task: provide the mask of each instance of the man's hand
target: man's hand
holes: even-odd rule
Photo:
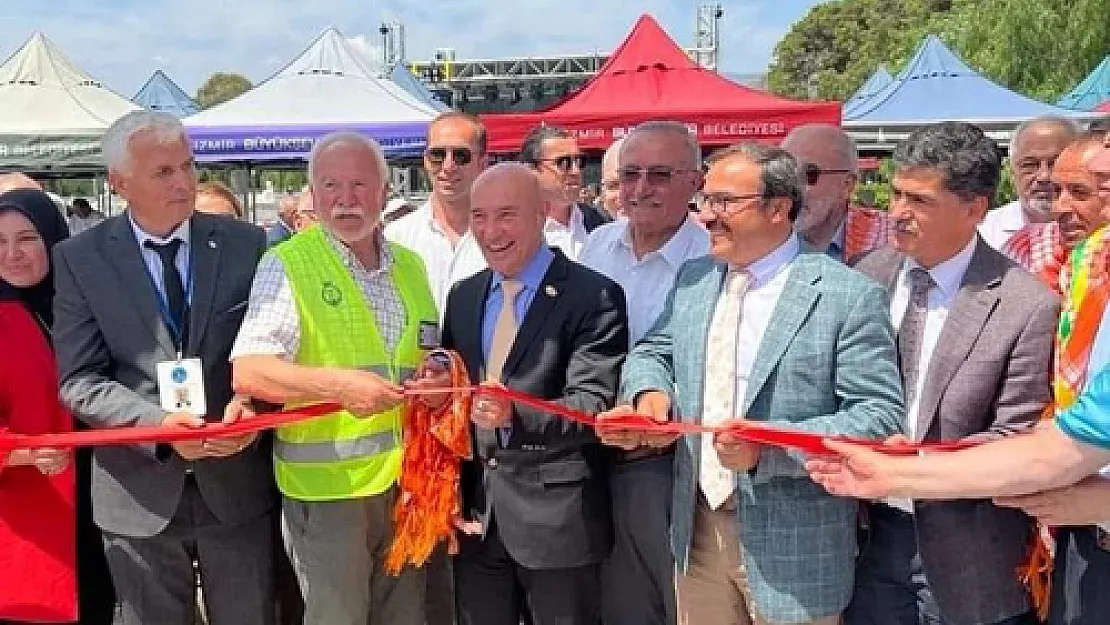
[[[210,439],[203,440],[203,447],[208,457],[223,458],[238,454],[248,447],[257,437],[257,432],[251,432],[238,436]],[[254,418],[256,415],[251,404],[251,397],[244,395],[236,394],[225,408],[222,423],[229,424],[248,419]]]
[[[894,458],[873,451],[863,446],[826,439],[825,444],[833,455],[812,458],[806,462],[806,468],[813,480],[834,495],[864,499],[877,499],[894,495],[891,478]]]
[[[368,417],[396,407],[403,401],[402,388],[374,373],[358,370],[334,370],[336,399],[342,406],[355,415],[361,417]]]
[[[476,395],[471,410],[471,419],[476,426],[485,429],[494,429],[510,426],[512,419],[512,401],[503,397],[482,392],[487,388],[505,388],[502,384],[495,382],[485,382],[480,385],[480,389]]]
[[[50,476],[61,474],[68,467],[70,460],[70,456],[69,452],[62,450],[50,448],[37,448],[28,450],[28,464],[34,466],[40,473]]]
[[[643,431],[621,427],[606,426],[605,421],[620,418],[632,414],[637,414],[651,417],[661,424],[669,421],[668,414],[669,410],[664,406],[661,411],[658,404],[645,404],[642,400],[638,405],[644,407],[638,411],[628,404],[617,406],[611,410],[597,414],[598,423],[595,429],[600,440],[605,444],[627,451],[631,451],[640,447],[664,448],[674,443],[681,436],[678,434]]]
[[[1092,476],[1073,485],[1043,492],[1020,496],[995,498],[994,503],[1000,506],[1021,509],[1027,514],[1050,526],[1063,526],[1088,525],[1110,521],[1110,479],[1100,476]]]
[[[188,461],[195,461],[203,459],[207,456],[203,441],[186,441],[170,443],[171,447],[184,459]],[[204,419],[189,413],[171,413],[164,418],[161,425],[167,427],[202,428],[205,424]]]
[[[721,463],[725,468],[739,472],[748,472],[758,464],[761,452],[761,445],[746,441],[728,432],[720,432],[714,435],[714,447]],[[737,423],[737,420],[728,420],[720,424],[724,427]]]
[[[426,392],[451,387],[452,381],[449,368],[446,364],[436,359],[433,355],[425,360],[414,379],[405,382],[404,389],[424,392],[418,396],[418,400],[433,409],[438,409],[451,399],[451,393],[430,393]]]

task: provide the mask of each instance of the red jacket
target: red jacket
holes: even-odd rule
[[[72,466],[64,472],[54,477],[45,476],[32,466],[0,468],[0,619],[59,622],[77,620],[75,477]],[[71,431],[72,419],[58,401],[58,386],[53,353],[31,315],[18,302],[0,302],[0,426],[13,433],[30,434]]]

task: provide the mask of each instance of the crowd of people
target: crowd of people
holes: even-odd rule
[[[1110,294],[1110,144],[1105,129],[1081,130],[1065,119],[1041,118],[1022,124],[1010,144],[1018,201],[992,210],[1004,163],[999,147],[976,126],[955,121],[923,127],[897,146],[889,211],[852,206],[859,161],[852,138],[835,126],[802,125],[778,147],[745,142],[704,156],[702,146],[682,122],[645,121],[605,151],[598,188],[583,188],[583,154],[572,131],[541,125],[528,134],[517,160],[491,165],[482,121],[460,112],[444,112],[430,124],[423,161],[433,189],[424,205],[390,209],[389,170],[380,145],[363,135],[339,131],[317,140],[308,159],[308,187],[280,202],[278,220],[264,231],[243,221],[238,199],[221,184],[200,184],[185,128],[170,115],[141,110],[117,120],[102,139],[109,182],[128,210],[108,219],[75,202],[69,220],[33,182],[0,194],[0,426],[22,434],[151,425],[185,429],[241,421],[274,410],[327,402],[340,410],[274,430],[167,444],[13,450],[0,463],[0,550],[22,553],[27,576],[56,575],[61,558],[32,554],[45,541],[77,556],[74,602],[81,623],[544,625],[1020,625],[1038,623],[1043,600],[1019,575],[1047,526],[1057,526],[1048,622],[1058,625],[1104,625],[1110,618],[1110,484],[1097,474],[1110,457],[1110,335],[1102,330]],[[441,544],[424,566],[386,573],[403,455],[402,411],[408,389],[433,402],[451,377],[426,354],[435,347],[457,351],[478,391],[469,415],[474,458],[462,462],[456,550]],[[750,421],[831,437],[822,456],[751,442],[725,427]],[[898,457],[835,439],[843,435],[896,445],[962,440],[976,446],[960,451]],[[597,428],[506,400],[499,386],[598,416]],[[630,414],[722,428],[715,434],[680,434],[623,420]],[[28,597],[0,597],[0,619],[26,620]],[[29,494],[50,492],[49,507],[27,506]]]

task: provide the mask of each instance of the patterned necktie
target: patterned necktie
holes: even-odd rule
[[[709,332],[706,353],[705,387],[703,401],[703,424],[712,426],[735,416],[736,388],[736,353],[742,301],[751,281],[751,275],[745,271],[729,271],[725,279],[724,287],[715,307]],[[711,509],[717,509],[731,496],[735,488],[735,480],[733,472],[722,465],[713,444],[713,435],[702,434],[699,482]]]
[[[501,382],[503,368],[509,352],[514,342],[519,326],[515,311],[515,302],[517,297],[523,289],[523,283],[514,279],[504,279],[501,284],[502,296],[501,308],[496,320],[486,362],[486,381]],[[504,427],[497,430],[502,446],[507,446],[511,433],[511,427]]]
[[[898,331],[897,342],[907,409],[916,398],[919,378],[922,372],[918,370],[927,311],[928,293],[936,284],[929,272],[922,268],[916,267],[909,271],[910,291],[909,301]]]
[[[178,251],[182,243],[180,239],[175,238],[164,244],[159,244],[149,240],[144,243],[145,247],[154,251],[159,257],[162,267],[163,289],[168,313],[172,323],[167,323],[175,341],[179,342],[178,349],[184,349],[184,340],[187,302],[186,294],[182,279],[176,265],[176,259]]]

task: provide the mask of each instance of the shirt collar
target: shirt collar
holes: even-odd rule
[[[846,223],[848,219],[848,214],[846,211],[844,219],[842,219],[830,242],[829,247],[826,251],[831,252],[835,251],[840,257],[843,257],[845,242],[845,237]]]
[[[538,291],[540,284],[547,272],[550,265],[554,258],[554,253],[545,245],[541,245],[537,251],[516,278],[523,284],[525,289],[529,289],[533,291]],[[491,291],[499,287],[505,278],[500,273],[494,272],[491,287]]]
[[[958,290],[972,259],[978,239],[974,235],[965,247],[955,255],[927,270],[940,291],[946,298],[954,295]],[[921,266],[913,259],[907,257],[903,273],[907,273],[910,269]]]
[[[695,235],[700,227],[688,214],[680,227],[661,248],[645,255],[645,259],[655,255],[662,257],[671,267],[677,269],[690,257],[690,250]],[[615,245],[624,246],[631,255],[633,248],[629,223],[625,221],[620,235],[615,241]]]
[[[190,241],[190,229],[191,217],[186,219],[182,222],[164,238],[157,237],[146,232],[134,219],[132,214],[128,210],[128,218],[136,239],[141,247],[149,240],[156,244],[163,245],[174,239],[180,239],[182,242],[182,247],[188,249]]]
[[[382,228],[378,228],[375,234],[379,249],[379,269],[375,270],[366,268],[360,260],[353,254],[349,248],[328,229],[320,226],[325,235],[326,239],[339,256],[344,265],[349,269],[361,271],[374,274],[389,270],[392,266],[393,258],[392,251],[382,233]]]
[[[744,268],[752,275],[751,287],[759,287],[770,281],[787,266],[791,263],[800,252],[800,243],[796,234],[792,233],[778,248]]]
[[[566,231],[573,232],[584,231],[584,219],[583,214],[577,203],[571,205],[570,217],[566,226],[552,218],[548,217],[545,226],[545,231]]]

